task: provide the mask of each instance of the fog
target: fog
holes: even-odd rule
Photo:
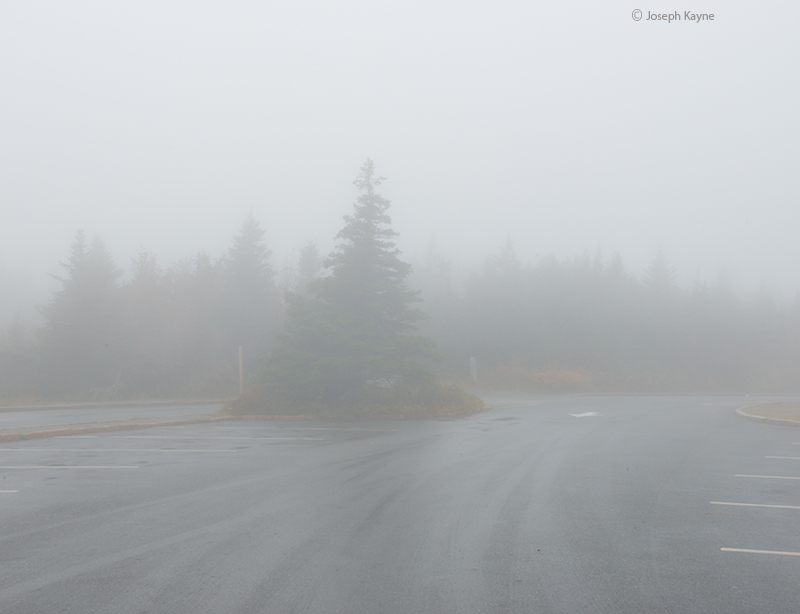
[[[316,240],[325,253],[356,195],[351,182],[368,156],[381,174],[402,249],[414,260],[433,239],[456,270],[476,266],[511,237],[521,260],[535,264],[551,253],[562,259],[600,248],[607,257],[618,251],[627,269],[640,275],[659,247],[665,251],[683,287],[724,273],[738,291],[753,291],[762,284],[787,299],[800,290],[798,226],[799,99],[798,5],[791,2],[704,2],[691,9],[715,15],[713,22],[634,22],[630,11],[657,12],[674,8],[621,2],[342,2],[4,3],[0,7],[0,196],[4,221],[0,228],[1,313],[5,323],[12,313],[46,301],[77,229],[103,237],[119,266],[127,270],[140,249],[154,251],[165,266],[203,250],[221,256],[250,208],[265,229],[278,271],[307,240]]]

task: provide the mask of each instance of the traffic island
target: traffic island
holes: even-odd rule
[[[771,424],[779,425],[800,427],[800,401],[782,402],[764,404],[737,409],[736,413],[743,417]]]

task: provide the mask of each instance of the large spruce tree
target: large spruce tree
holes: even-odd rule
[[[376,176],[372,160],[367,160],[354,183],[361,192],[350,215],[344,217],[345,225],[336,236],[338,244],[324,264],[329,273],[307,285],[306,294],[290,294],[286,325],[278,347],[268,364],[268,382],[275,393],[288,400],[323,403],[332,406],[355,400],[367,390],[381,388],[385,390],[431,379],[430,372],[417,361],[435,356],[433,341],[414,334],[415,323],[425,316],[414,304],[419,301],[418,293],[410,289],[405,281],[411,270],[410,265],[402,261],[394,242],[397,233],[391,229],[391,220],[387,212],[390,202],[375,191],[384,179]]]

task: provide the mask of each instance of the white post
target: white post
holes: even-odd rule
[[[239,392],[241,396],[243,393],[243,347],[240,345],[238,349],[239,355]]]

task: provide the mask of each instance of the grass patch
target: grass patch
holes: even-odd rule
[[[226,406],[224,413],[228,415],[311,416],[322,419],[402,419],[456,417],[471,415],[484,409],[485,405],[481,399],[455,385],[445,385],[435,381],[419,386],[397,387],[392,389],[366,388],[348,398],[332,403],[321,400],[304,401],[282,398],[265,387],[252,388]]]
[[[479,375],[479,384],[489,389],[522,391],[534,393],[657,393],[737,394],[759,392],[794,392],[796,385],[788,389],[777,380],[769,381],[755,371],[744,375],[737,373],[705,373],[688,367],[679,369],[644,363],[635,368],[602,369],[561,365],[557,364],[541,367],[520,361],[510,361],[484,368]]]
[[[744,408],[744,412],[748,414],[773,419],[792,420],[800,422],[800,402],[778,402]]]

